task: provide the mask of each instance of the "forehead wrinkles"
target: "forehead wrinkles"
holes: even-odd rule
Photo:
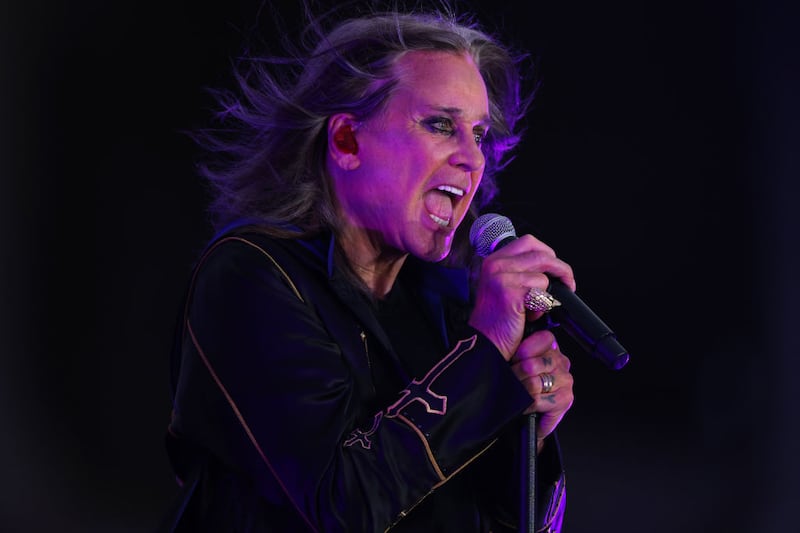
[[[411,51],[398,58],[393,67],[394,75],[391,97],[401,90],[407,91],[414,101],[429,108],[447,112],[459,118],[478,121],[488,121],[488,96],[486,86],[471,56],[465,52],[431,51]],[[478,86],[478,97],[480,101],[476,108],[471,108],[476,96],[473,89]]]
[[[373,81],[372,87],[376,90],[386,90],[386,97],[381,105],[368,115],[361,117],[360,126],[365,129],[382,128],[391,114],[398,112],[444,112],[458,120],[465,119],[491,127],[488,97],[488,91],[471,55],[466,52],[454,52],[435,50],[417,50],[401,53],[392,64],[390,77]],[[483,100],[474,117],[464,114],[472,110],[454,105],[453,97],[462,103],[462,95],[467,102],[473,99],[464,88],[469,84],[444,81],[442,59],[464,59],[467,65],[475,70],[466,71],[466,75],[478,80],[483,96]],[[453,63],[446,67],[448,73],[457,72],[459,76],[464,76]],[[434,88],[433,93],[439,99],[430,99],[429,95],[421,96],[428,88]],[[401,109],[396,108],[398,96],[407,100]],[[450,98],[442,102],[441,97]]]

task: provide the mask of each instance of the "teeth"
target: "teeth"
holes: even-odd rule
[[[464,190],[458,188],[450,185],[442,185],[436,188],[442,192],[447,192],[460,197],[465,194]]]
[[[436,223],[441,226],[444,227],[448,227],[449,225],[449,220],[446,220],[439,217],[433,214],[429,213],[430,218]]]

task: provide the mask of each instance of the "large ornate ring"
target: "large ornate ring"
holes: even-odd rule
[[[554,376],[548,373],[544,373],[539,375],[542,383],[542,393],[549,393],[552,389],[554,385]]]
[[[539,288],[530,288],[524,299],[524,305],[527,310],[534,311],[548,312],[562,303],[559,301],[546,291]]]

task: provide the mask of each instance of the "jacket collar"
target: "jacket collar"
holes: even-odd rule
[[[445,298],[454,300],[461,304],[466,304],[469,299],[469,282],[466,269],[461,269],[446,267],[438,264],[423,261],[413,256],[409,255],[402,268],[400,275],[411,281],[419,283],[423,291],[438,294]],[[325,264],[328,278],[333,281],[337,276],[334,257],[336,244],[335,237],[332,233],[310,240],[300,240],[299,242]]]
[[[465,307],[469,300],[469,282],[467,269],[457,269],[423,261],[409,254],[400,272],[400,277],[408,281],[410,286],[419,288],[424,307],[423,311],[436,327],[443,339],[446,346],[450,346],[445,309],[446,302],[450,301]],[[394,359],[401,376],[405,374],[385,331],[376,318],[372,304],[364,294],[347,281],[338,271],[335,260],[336,240],[332,232],[326,232],[315,237],[293,240],[311,255],[309,267],[324,271],[335,294],[354,314],[364,329],[368,331]],[[219,232],[211,242],[226,234],[243,230],[244,228],[263,225],[265,222],[254,219],[245,219],[234,222]]]
[[[446,346],[450,346],[445,310],[445,302],[452,301],[460,305],[467,305],[469,298],[469,281],[466,269],[457,269],[423,261],[413,256],[408,256],[401,270],[400,277],[408,281],[410,286],[419,287],[425,313],[435,326],[442,337]],[[301,245],[313,254],[325,269],[333,290],[354,313],[361,322],[381,344],[383,348],[396,357],[388,337],[376,318],[371,304],[365,295],[344,280],[337,270],[334,258],[336,246],[335,235],[326,234],[310,240],[297,240]]]

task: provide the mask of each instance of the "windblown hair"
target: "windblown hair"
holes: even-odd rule
[[[304,39],[300,50],[292,50],[289,59],[276,57],[246,57],[234,71],[238,90],[214,93],[222,109],[218,114],[223,126],[199,132],[195,137],[216,159],[201,166],[201,172],[208,182],[212,196],[208,211],[216,231],[239,219],[254,219],[273,228],[274,234],[284,236],[309,236],[325,230],[337,232],[339,223],[326,164],[327,119],[336,113],[351,113],[361,121],[382,110],[396,84],[394,66],[400,57],[411,51],[443,51],[471,55],[487,87],[492,127],[482,145],[486,160],[484,176],[463,229],[496,194],[495,174],[510,161],[510,152],[519,141],[518,123],[531,101],[520,93],[520,64],[526,56],[514,54],[470,20],[442,11],[401,13],[374,11],[336,24],[329,30],[323,29],[323,24],[309,15],[312,38]],[[464,230],[454,243],[454,253],[468,246]]]

